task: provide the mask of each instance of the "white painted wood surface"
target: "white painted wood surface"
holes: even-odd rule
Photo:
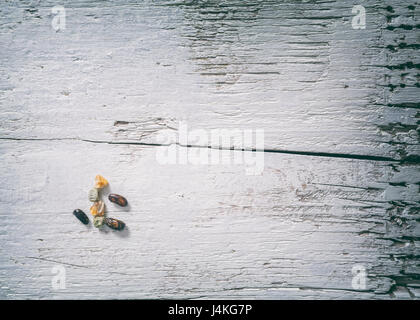
[[[3,1],[0,5],[0,218],[0,299],[210,298],[327,299],[410,299],[420,297],[419,226],[418,49],[419,41],[418,22],[419,3],[411,1],[366,2],[367,29],[354,31],[351,26],[353,1],[98,1],[80,0],[76,1]],[[180,121],[185,121],[191,129],[237,128],[265,130],[265,169],[261,176],[246,176],[244,165],[161,165],[155,155],[166,148],[157,138],[169,132],[176,133]],[[109,191],[125,195],[131,206],[125,211],[108,204],[108,215],[125,221],[128,228],[123,232],[84,226],[71,215],[75,207],[89,212],[87,193],[98,172],[111,181]],[[352,288],[352,269],[356,264],[367,267],[367,290],[361,291]],[[66,29],[57,32],[51,27],[52,7],[62,4],[66,9]],[[52,267],[59,265],[66,267],[66,290],[52,289]],[[233,151],[226,150],[221,153],[232,157]],[[197,147],[178,147],[192,151]]]

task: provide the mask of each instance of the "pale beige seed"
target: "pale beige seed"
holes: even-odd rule
[[[94,202],[99,200],[99,193],[97,189],[94,188],[90,190],[88,194],[88,197],[91,202]]]

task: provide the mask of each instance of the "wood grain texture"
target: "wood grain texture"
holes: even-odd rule
[[[351,26],[353,1],[129,1],[76,1],[5,1],[0,4],[0,219],[0,299],[212,298],[323,299],[418,299],[420,295],[419,156],[418,15],[420,4],[415,1],[372,1],[366,2],[367,28],[355,31]],[[264,173],[259,176],[247,176],[243,165],[161,165],[155,156],[175,140],[160,141],[165,134],[178,132],[180,121],[185,121],[190,129],[265,129]],[[77,207],[88,213],[87,193],[99,172],[110,181],[109,191],[124,195],[131,205],[122,210],[107,202],[108,216],[123,220],[128,228],[123,232],[84,226],[70,214]],[[353,266],[364,265],[368,272],[367,290],[361,291],[352,288]],[[66,29],[57,32],[51,27],[52,7],[59,4],[66,8]],[[53,266],[64,265],[66,272],[66,290],[53,290],[51,283]],[[211,154],[220,152],[227,157],[251,152],[208,149]],[[206,145],[176,146],[191,153]]]

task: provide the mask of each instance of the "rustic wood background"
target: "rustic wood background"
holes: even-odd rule
[[[326,0],[289,1],[261,0],[156,1],[117,0],[27,1],[3,0],[0,4],[0,299],[210,298],[325,299],[414,299],[420,297],[419,152],[419,2],[403,0],[371,1]],[[237,128],[265,130],[265,169],[262,175],[246,176],[243,165],[161,165],[156,159],[156,151],[165,147],[157,138],[167,132],[176,133],[180,121],[185,121],[191,129]],[[108,204],[108,215],[125,221],[128,227],[124,232],[85,227],[71,213],[77,207],[89,213],[88,193],[95,175],[101,173],[111,182],[107,191],[125,195],[131,206],[125,211]],[[353,266],[364,265],[368,274],[366,291],[352,288]],[[359,4],[366,6],[366,29],[354,30],[351,25],[353,6]],[[66,29],[55,31],[51,24],[54,16],[50,9],[58,4],[66,8]],[[55,291],[51,284],[54,266],[65,266],[67,288]]]

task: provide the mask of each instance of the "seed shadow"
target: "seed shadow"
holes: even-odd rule
[[[121,238],[128,238],[130,234],[129,228],[126,225],[124,229],[120,231],[118,230],[114,230],[110,228],[104,224],[100,227],[98,228],[99,232],[106,234],[112,233]]]
[[[110,186],[109,184],[107,185],[99,191],[99,196],[102,201],[104,201],[104,199],[108,197],[108,196],[111,192]]]
[[[125,212],[129,212],[131,209],[130,203],[127,203],[127,206],[123,207],[111,202],[112,203],[112,207],[118,210],[119,211]]]
[[[123,230],[119,231],[116,231],[115,229],[115,233],[118,237],[123,238],[128,238],[130,234],[129,228],[126,225],[125,228]]]
[[[99,232],[106,234],[110,232],[109,227],[108,229],[105,225],[101,225],[103,226],[97,227],[97,228]]]
[[[93,226],[93,222],[89,220],[89,223],[86,225],[85,225],[88,230],[91,230]]]

